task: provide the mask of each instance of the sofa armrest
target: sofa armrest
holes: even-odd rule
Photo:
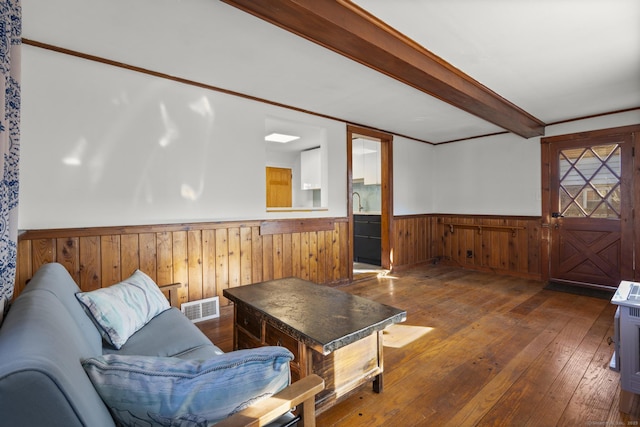
[[[269,398],[262,400],[255,404],[215,424],[218,427],[257,427],[265,425],[291,410],[298,405],[301,418],[297,425],[300,427],[315,427],[315,395],[324,389],[324,380],[317,375],[312,374],[292,384]]]
[[[179,309],[180,308],[179,304],[179,300],[178,289],[182,288],[182,283],[172,283],[174,284],[160,285],[157,287],[163,292],[168,292],[170,305]]]

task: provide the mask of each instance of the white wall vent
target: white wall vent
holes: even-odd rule
[[[220,316],[219,305],[219,297],[212,297],[210,298],[189,302],[181,304],[181,310],[186,317],[194,323],[219,317]]]

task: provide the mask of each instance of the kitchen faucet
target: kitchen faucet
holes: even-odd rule
[[[356,195],[358,196],[358,212],[360,212],[362,211],[361,198],[360,194],[357,192],[353,192],[352,197]]]

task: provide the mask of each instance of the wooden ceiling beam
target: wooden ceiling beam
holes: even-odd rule
[[[272,0],[266,1],[244,0],[223,0],[224,2],[363,64],[465,111],[521,136],[527,138],[544,135],[544,123],[505,99],[453,66],[359,7],[347,0]]]

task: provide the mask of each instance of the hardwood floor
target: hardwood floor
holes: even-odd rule
[[[640,398],[635,397],[631,416],[619,412],[619,374],[608,367],[614,349],[606,340],[613,335],[613,318],[616,307],[606,300],[546,290],[540,282],[442,266],[425,266],[378,278],[370,278],[339,288],[346,291],[406,310],[408,315],[405,324],[432,328],[429,332],[400,348],[384,347],[384,393],[376,394],[367,386],[317,417],[318,426],[518,426],[608,426],[637,425],[640,418]],[[202,330],[224,351],[232,350],[232,315],[228,309],[221,318],[199,324]]]

